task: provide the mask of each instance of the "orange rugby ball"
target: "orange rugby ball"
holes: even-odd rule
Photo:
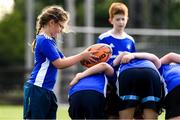
[[[84,60],[80,62],[82,65],[88,68],[93,66],[99,63],[103,62],[107,62],[112,55],[112,49],[109,45],[101,43],[92,45],[89,47],[89,52],[90,50],[93,54],[93,55],[97,56],[96,62],[94,63],[89,62],[91,61]]]

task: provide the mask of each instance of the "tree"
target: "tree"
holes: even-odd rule
[[[0,51],[0,55],[1,57],[0,62],[0,66],[15,66],[19,65],[23,66],[24,62],[24,49],[25,31],[25,15],[24,0],[18,0],[16,3],[14,10],[15,11],[11,14],[6,16],[0,24],[0,46],[1,44]]]

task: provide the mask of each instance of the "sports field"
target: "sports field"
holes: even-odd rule
[[[23,118],[22,119],[23,111],[23,107],[21,106],[16,106],[4,105],[0,105],[0,120],[22,120]],[[57,115],[57,120],[70,120],[69,116],[68,115],[68,111],[67,113],[68,106],[66,105],[61,105],[58,110]],[[159,116],[159,120],[164,120],[164,114],[162,114]]]
[[[0,120],[21,120],[23,119],[22,115],[23,117],[23,107],[21,106],[16,106],[4,105],[0,105]],[[67,105],[63,105],[59,106],[59,108],[57,114],[57,120],[70,120],[69,116],[68,115],[67,109],[68,109]]]

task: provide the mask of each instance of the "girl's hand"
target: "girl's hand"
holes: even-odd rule
[[[73,79],[69,84],[69,88],[76,84],[81,78],[81,74],[83,73],[77,73],[75,77]]]
[[[127,63],[131,60],[135,58],[136,57],[132,54],[131,53],[124,55],[121,60],[121,65],[123,63]]]
[[[115,59],[113,62],[113,66],[116,66],[122,63],[123,63],[122,60],[124,56],[130,54],[129,52],[121,52]]]
[[[88,48],[84,50],[81,54],[83,60],[86,60],[91,62],[92,63],[96,63],[98,61],[95,61],[99,58],[92,53],[97,51],[90,52],[92,51],[89,51],[89,48]]]

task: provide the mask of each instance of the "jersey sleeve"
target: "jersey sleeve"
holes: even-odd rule
[[[97,43],[100,43],[101,41],[101,39],[99,37],[97,40]]]
[[[105,39],[102,39],[98,38],[97,41],[97,43],[107,43],[103,40]]]
[[[132,46],[129,48],[129,52],[136,52],[136,50],[135,43],[136,45],[134,38],[133,37],[128,35],[127,39],[128,38],[131,42],[129,42],[129,46]]]
[[[43,54],[43,55],[47,57],[51,62],[59,58],[61,58],[61,57],[58,50],[56,44],[55,46],[55,42],[54,44],[51,40],[44,40],[41,47],[41,51]]]
[[[135,43],[136,42],[133,42],[130,52],[136,52]]]

